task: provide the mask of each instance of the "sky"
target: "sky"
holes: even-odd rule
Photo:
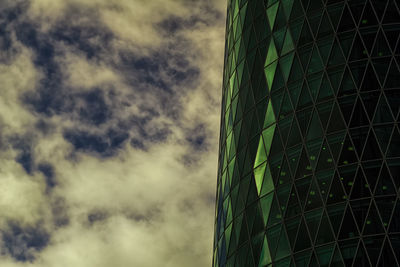
[[[210,266],[212,259],[215,196],[216,188],[226,4],[223,0],[0,0],[0,267],[85,267]]]

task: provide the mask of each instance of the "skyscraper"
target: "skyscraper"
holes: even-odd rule
[[[400,266],[400,134],[398,125],[400,101],[400,3],[396,0],[229,0],[228,7],[220,141],[213,266]]]

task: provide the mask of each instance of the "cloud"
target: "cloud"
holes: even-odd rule
[[[0,96],[0,186],[4,190],[0,196],[0,265],[8,267],[93,266],[203,266],[211,264],[214,217],[214,201],[216,182],[225,17],[225,1],[139,0],[91,0],[77,1],[22,0],[6,2],[0,10],[0,21],[6,30],[0,30],[0,78],[3,92]]]

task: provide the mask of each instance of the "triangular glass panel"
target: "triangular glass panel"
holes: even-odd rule
[[[272,85],[274,80],[276,68],[277,66],[277,61],[274,62],[266,67],[265,70],[265,75],[267,82],[267,84],[270,92],[272,89]]]
[[[316,183],[314,179],[313,180],[310,189],[308,193],[308,196],[305,207],[305,211],[311,210],[322,206],[322,203],[318,188]]]
[[[388,228],[393,209],[396,202],[396,197],[394,196],[384,196],[382,197],[377,197],[375,198],[375,202],[377,206],[377,208],[381,217],[384,228]]]
[[[293,187],[289,198],[285,215],[286,218],[290,218],[295,216],[299,214],[301,214],[301,207],[298,200],[297,193],[294,187]],[[290,239],[290,236],[289,237]]]
[[[298,55],[300,59],[301,64],[303,68],[304,72],[306,72],[307,68],[311,53],[311,46],[305,46],[298,49]]]
[[[358,248],[357,252],[353,261],[353,266],[371,266],[368,259],[367,254],[365,251],[365,249],[362,242],[360,242]]]
[[[318,98],[318,102],[328,99],[333,97],[334,94],[331,87],[328,79],[326,75],[324,73],[321,85],[318,91],[319,91]]]
[[[379,24],[378,23],[375,14],[371,5],[368,0],[365,6],[362,17],[361,16],[360,27],[366,27]]]
[[[265,239],[264,233],[260,233],[262,234],[259,234],[255,237],[252,239],[251,246],[253,254],[253,259],[257,260],[260,258],[262,250],[263,243],[264,237]]]
[[[336,102],[333,102],[333,108],[331,114],[330,120],[326,120],[329,122],[327,129],[327,134],[332,133],[344,130],[346,127],[345,123],[343,121],[341,114],[341,112]]]
[[[279,5],[279,1],[268,8],[267,9],[267,17],[269,21],[269,23],[271,30],[273,29],[277,12]]]
[[[266,237],[264,237],[264,240],[262,248],[260,255],[259,264],[258,266],[265,266],[271,263],[272,262],[272,258],[271,258],[269,246]]]
[[[318,31],[317,38],[318,39],[320,39],[331,34],[333,31],[331,24],[329,20],[328,15],[325,11],[322,17],[320,26]],[[327,58],[327,55],[324,57]],[[322,57],[324,58],[323,54]],[[326,60],[323,61],[326,62]]]
[[[334,31],[337,27],[339,22],[340,17],[341,19],[341,15],[344,5],[342,4],[338,4],[340,5],[328,5],[327,8],[328,13],[332,23]]]
[[[377,103],[378,102],[380,93],[378,92],[369,92],[367,93],[361,93],[360,96],[362,100],[363,104],[369,119],[371,122],[373,119],[373,118]]]
[[[335,68],[330,68],[327,70],[328,76],[332,86],[333,91],[334,89],[335,94],[338,90],[344,69],[343,67],[337,67]],[[334,58],[338,56],[337,55],[332,54],[333,59]],[[327,63],[330,64],[332,63]]]
[[[290,30],[287,30],[285,37],[285,41],[284,41],[281,53],[281,55],[283,55],[293,50],[294,48],[292,37],[290,33]]]
[[[382,29],[380,29],[376,37],[376,41],[375,42],[374,47],[371,54],[372,57],[377,57],[388,56],[392,54],[388,44],[387,45],[386,37],[383,32]]]
[[[395,185],[394,185],[390,176],[389,171],[385,163],[384,163],[381,170],[376,186],[375,191],[375,195],[379,196],[380,195],[384,196],[387,195],[394,195],[396,194]]]
[[[341,229],[339,235],[339,239],[343,239],[352,238],[359,236],[357,227],[352,215],[350,206],[349,205],[346,209],[344,217],[342,222]]]
[[[354,83],[350,72],[348,68],[346,68],[344,74],[343,73],[343,77],[338,93],[338,97],[349,95],[353,94],[357,92],[357,88]]]
[[[292,64],[293,59],[294,57],[294,53],[291,53],[283,57],[279,60],[279,64],[281,68],[282,73],[284,78],[285,83],[287,83],[289,76]]]
[[[338,36],[339,44],[343,52],[344,57],[347,59],[349,56],[350,51],[352,47],[354,36],[355,38],[356,32],[353,30],[348,32],[342,33],[339,35]]]
[[[278,185],[278,187],[276,189],[276,193],[278,200],[280,204],[282,214],[284,214],[286,210],[287,204],[288,199],[290,192],[292,186],[289,184],[285,184],[283,185]]]
[[[300,224],[299,228],[295,245],[294,252],[296,252],[310,247],[311,245],[311,244],[308,232],[304,219],[302,219]]]
[[[334,165],[333,158],[329,150],[329,148],[325,140],[324,143],[322,146],[321,152],[320,153],[316,170],[318,172],[322,170],[328,169],[332,169]]]
[[[273,194],[268,194],[260,199],[261,209],[262,209],[263,217],[265,223],[269,221],[268,220],[270,212],[271,206],[272,206]]]
[[[310,25],[311,31],[314,37],[316,37],[318,29],[318,25],[319,27],[322,12],[316,12],[316,13],[309,15],[308,16],[308,20]],[[319,0],[314,1],[312,2],[319,2]]]
[[[376,35],[376,31],[367,30],[363,29],[365,30],[360,30],[360,35],[367,50],[367,53],[370,54],[371,54],[373,44],[374,44],[375,39]]]
[[[288,136],[291,124],[291,123],[293,120],[293,115],[289,115],[282,119],[278,122],[279,129],[282,137],[282,141],[283,145],[285,145],[287,140],[287,136]]]
[[[340,225],[342,221],[343,215],[343,213],[345,209],[345,203],[340,203],[340,204],[328,206],[326,209],[331,223],[332,229],[335,235],[337,235],[339,230]]]
[[[291,82],[296,81],[302,78],[303,76],[303,72],[302,68],[300,64],[300,62],[297,56],[295,56],[293,62],[291,70],[291,72],[288,79],[288,83]]]
[[[308,65],[308,72],[309,74],[314,73],[320,71],[324,68],[324,65],[319,54],[318,50],[316,46],[315,45],[311,56],[310,61]]]
[[[398,9],[399,11],[399,4],[397,4],[397,9],[396,6],[396,0],[389,0],[388,3],[389,1],[383,20],[383,24],[398,23],[396,22],[400,21],[400,15]]]
[[[334,171],[332,170],[325,170],[327,171],[322,171],[317,173],[316,176],[317,181],[319,189],[320,189],[322,199],[325,204],[325,202],[329,193],[330,186],[332,178]]]
[[[335,251],[332,257],[331,262],[329,266],[342,267],[346,266],[343,264],[342,256],[341,258],[340,252],[337,246],[335,250]]]
[[[302,206],[302,207],[304,206],[311,182],[312,179],[309,177],[308,177],[298,180],[297,179],[295,183],[296,187],[296,191],[297,189],[299,199]]]
[[[321,139],[315,139],[311,141],[309,141],[306,143],[307,151],[309,156],[311,168],[316,169],[316,166],[318,158],[320,152],[321,146],[323,140]]]
[[[387,154],[386,152],[387,157],[399,157],[399,152],[397,149],[399,146],[400,135],[399,131],[397,127],[394,127],[390,144],[387,150]],[[393,171],[392,174],[393,176]]]
[[[304,149],[303,151],[300,158],[300,159],[295,176],[295,179],[297,179],[305,177],[310,174],[311,174],[312,171],[310,162],[306,153]]]
[[[295,259],[296,267],[308,267],[309,265],[310,258],[312,250],[308,249],[310,250],[308,250],[295,254],[294,259]]]
[[[364,46],[364,45],[359,34],[359,33],[356,32],[354,41],[353,43],[351,52],[349,56],[349,61],[352,61],[364,59],[368,57],[367,50]]]
[[[343,146],[340,157],[338,161],[338,164],[341,165],[347,165],[358,161],[355,151],[354,147],[349,136],[347,135],[344,141]]]
[[[323,210],[322,208],[309,212],[305,213],[305,219],[310,235],[312,243],[314,243],[314,242],[321,219],[321,217]]]
[[[282,5],[279,6],[281,7],[279,7],[275,21],[274,30],[276,30],[280,29],[286,25],[286,17],[284,13],[284,10]]]
[[[351,73],[354,79],[356,87],[359,88],[360,88],[364,75],[367,64],[368,66],[368,61],[366,60],[360,60],[362,61],[351,62],[349,68],[350,66]]]
[[[367,67],[365,72],[363,81],[360,87],[360,91],[370,91],[379,90],[380,86],[381,87],[377,79],[371,63],[369,63]]]
[[[359,127],[361,128],[357,128],[350,130],[350,134],[352,138],[354,146],[353,148],[357,153],[358,156],[361,157],[363,151],[364,145],[365,144],[367,140],[368,132],[369,128],[367,127]]]
[[[389,240],[387,238],[381,252],[380,259],[377,265],[378,266],[396,266],[398,265],[395,259],[396,258],[391,248]]]
[[[346,197],[347,198],[340,181],[338,176],[336,175],[334,175],[332,179],[328,196],[327,201],[327,203],[328,205],[336,203],[345,201]]]
[[[329,266],[330,260],[335,247],[334,248],[334,244],[330,244],[320,247],[316,248],[316,253],[318,258],[319,266]]]
[[[300,127],[301,132],[303,136],[305,135],[308,128],[308,127],[312,112],[312,108],[306,108],[308,109],[303,109],[303,110],[298,112],[296,116],[297,119]]]
[[[392,60],[392,62],[388,72],[387,73],[386,79],[385,81],[384,88],[396,88],[399,82],[400,71],[399,71],[398,67],[395,62],[395,60]],[[391,103],[391,107],[395,107],[397,109],[392,109],[393,113],[396,114],[397,114],[399,108],[398,105],[392,105]],[[395,91],[393,89],[392,94],[396,95]],[[398,98],[397,96],[396,101]],[[390,103],[390,98],[389,101]]]
[[[276,225],[272,227],[268,229],[267,228],[266,234],[267,240],[269,245],[270,251],[271,256],[274,261],[275,255],[275,253],[278,243],[281,230],[281,225]]]
[[[381,150],[376,140],[376,138],[373,132],[373,130],[371,130],[368,137],[367,142],[366,142],[362,158],[362,160],[367,160],[378,159],[382,158]]]
[[[400,202],[397,198],[397,201],[394,207],[392,216],[389,229],[389,232],[398,232],[398,230],[400,226],[400,219],[399,221],[400,213]],[[397,249],[399,253],[400,251],[399,242],[398,244],[397,242]],[[400,234],[398,237],[400,238]],[[396,249],[395,247],[392,248]],[[397,254],[400,255],[400,253]],[[394,244],[393,245],[394,247]]]
[[[313,38],[307,22],[306,19],[303,24],[302,32],[301,33],[298,42],[298,47],[300,47],[313,41]]]
[[[349,196],[350,194],[351,189],[354,183],[354,180],[356,175],[357,165],[355,164],[351,165],[344,166],[339,168],[340,177],[340,181],[342,182],[343,187],[345,190],[347,195]]]
[[[310,266],[319,266],[318,263],[317,259],[315,255],[315,253],[312,253],[309,264],[307,265]]]
[[[302,138],[298,127],[297,124],[296,120],[293,120],[293,121],[290,133],[287,144],[288,147],[290,147],[294,145],[298,144],[302,142]]]
[[[281,267],[290,267],[295,265],[291,265],[291,257],[287,257],[287,258],[277,261],[274,266]]]
[[[334,235],[333,235],[329,220],[327,214],[324,212],[322,216],[321,222],[319,227],[315,242],[316,245],[325,244],[330,242],[334,240]]]
[[[335,161],[337,162],[338,158],[344,143],[343,141],[345,134],[343,131],[338,133],[329,135],[328,134],[327,139],[330,149],[330,150]]]
[[[258,194],[259,196],[261,192],[261,188],[265,172],[265,171],[267,164],[265,161],[264,163],[259,166],[258,167],[254,169],[254,174],[255,182],[257,189]]]
[[[367,215],[368,209],[370,205],[370,199],[363,199],[359,200],[354,200],[350,201],[350,205],[352,209],[354,216],[354,218],[357,223],[357,225],[359,229],[363,229],[364,222]]]
[[[302,148],[301,144],[297,145],[297,146],[287,149],[287,154],[289,163],[292,173],[295,173],[300,158],[300,154],[302,150]]]
[[[389,57],[380,57],[372,60],[373,66],[377,75],[379,81],[381,85],[383,85],[388,69],[389,64],[390,66],[390,62],[391,58]]]
[[[285,156],[282,162],[282,166],[280,167],[279,180],[277,184],[280,185],[286,184],[291,182],[292,181],[291,174],[290,169],[289,171],[289,166],[287,162],[286,158]]]
[[[288,86],[288,91],[294,108],[296,107],[299,95],[300,95],[301,89],[301,83],[293,83]]]
[[[302,89],[299,100],[298,104],[297,109],[301,109],[305,107],[309,106],[313,104],[313,102],[308,89],[306,83],[304,83]]]
[[[375,237],[366,238],[365,237],[364,242],[366,249],[367,254],[370,260],[372,266],[377,266],[377,263],[378,259],[384,239],[384,236],[377,236]]]
[[[392,122],[394,121],[393,117],[391,113],[391,110],[386,100],[386,98],[384,94],[382,94],[377,105],[373,122],[376,123],[381,123]]]
[[[363,235],[370,235],[384,233],[383,223],[382,223],[375,205],[374,201],[372,201],[370,207],[369,211],[364,224]]]
[[[280,237],[275,256],[275,259],[276,261],[281,259],[291,254],[289,243],[285,232],[284,229],[283,231],[284,227],[281,231]]]
[[[285,225],[287,230],[288,238],[290,244],[292,248],[293,249],[294,249],[295,241],[296,239],[301,217],[299,216],[288,220],[285,220]]]
[[[288,19],[291,15],[291,13],[294,1],[284,1],[283,3],[282,1],[282,6],[284,10],[286,16]]]
[[[352,239],[344,241],[339,242],[339,246],[345,266],[351,266],[356,252],[359,239],[357,237],[356,239]]]
[[[282,214],[281,216],[280,208],[279,204],[276,198],[274,198],[274,199],[271,206],[270,214],[268,220],[267,227],[269,227],[277,223],[281,222]]]
[[[379,160],[370,162],[366,163],[362,163],[362,168],[366,177],[369,187],[372,192],[374,191],[375,185],[377,181],[377,177],[379,176],[379,172],[381,167],[382,162]]]
[[[276,68],[275,74],[272,85],[271,90],[271,92],[277,91],[281,89],[285,84],[285,83],[282,71],[281,72],[281,68]],[[273,62],[272,66],[274,64]]]
[[[361,16],[362,12],[366,1],[352,1],[348,2],[353,18],[357,26]]]
[[[315,102],[320,89],[321,81],[322,81],[323,73],[317,73],[307,77],[309,88],[310,88],[310,92]]]
[[[350,11],[349,11],[347,6],[345,5],[341,18],[337,31],[339,32],[343,32],[355,28],[354,22],[351,15]]]
[[[364,176],[363,172],[359,169],[356,176],[353,184],[350,198],[353,199],[357,199],[371,197],[371,193],[369,189],[369,185]]]
[[[268,105],[264,121],[263,128],[264,129],[271,126],[276,121],[274,112],[273,111],[272,103],[270,102],[269,101]]]
[[[330,37],[328,37],[321,39],[317,40],[317,45],[323,62],[326,66],[327,61],[329,57],[333,41],[334,40]]]
[[[262,187],[261,191],[261,195],[259,196],[262,196],[271,192],[274,190],[274,182],[271,173],[269,165],[267,165],[264,175]]]

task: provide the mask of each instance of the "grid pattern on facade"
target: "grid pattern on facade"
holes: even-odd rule
[[[400,4],[394,0],[229,0],[228,8],[217,195],[213,266],[400,266],[400,142],[399,119],[400,97]]]

